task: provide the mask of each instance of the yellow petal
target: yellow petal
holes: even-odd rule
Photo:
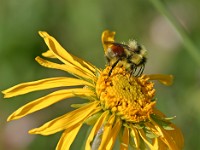
[[[135,129],[135,127],[131,125],[130,128],[131,126],[131,134],[134,139],[135,145],[138,150],[140,146],[140,139],[139,134],[137,129]]]
[[[42,56],[49,58],[57,58],[51,50],[47,50],[46,52],[42,53]]]
[[[76,136],[80,129],[82,125],[83,124],[79,124],[75,126],[73,126],[70,128],[65,130],[60,139],[57,145],[56,150],[68,150],[70,147]]]
[[[36,81],[28,82],[20,84],[17,85],[10,88],[1,92],[6,95],[3,97],[6,98],[7,98],[24,94],[29,93],[35,91],[60,87],[71,86],[84,85],[93,86],[92,84],[86,81],[74,78],[62,77],[57,77],[53,78],[49,78]]]
[[[59,60],[66,64],[70,64],[69,63],[79,68],[83,71],[86,72],[91,75],[95,75],[94,74],[96,70],[94,69],[97,67],[92,66],[88,63],[86,61],[82,60],[82,62],[80,62],[75,58],[77,57],[74,57],[70,54],[58,43],[56,39],[49,35],[48,34],[48,33],[41,31],[39,33],[41,37],[42,37],[49,48]],[[90,68],[91,69],[93,70],[91,72]],[[90,69],[88,69],[89,67]]]
[[[99,102],[95,101],[96,102],[90,103],[80,108],[70,112],[64,115],[57,118],[46,123],[42,126],[38,128],[33,129],[28,132],[31,134],[35,134],[48,135],[53,134],[62,130],[64,130],[72,127],[78,124],[82,124],[86,118],[90,116],[91,115],[95,114],[96,112],[100,111],[101,108],[98,108]]]
[[[109,121],[105,124],[104,129],[104,131],[102,137],[101,143],[99,147],[100,150],[105,150],[107,145],[109,141],[112,137],[112,135],[110,131],[111,131],[113,124],[115,120],[115,114],[112,114],[108,120]]]
[[[147,144],[150,149],[151,150],[157,150],[157,148],[155,147],[148,141],[144,132],[143,129],[138,130],[139,132],[140,137],[141,137],[146,144]]]
[[[160,132],[158,132],[154,125],[150,122],[146,122],[144,125],[149,128],[149,129],[154,135],[158,137],[161,136]]]
[[[106,112],[102,113],[102,115],[101,115],[92,129],[87,139],[85,148],[86,150],[90,150],[91,149],[91,145],[90,145],[94,138],[94,137],[102,126],[104,125],[102,124],[106,122],[105,121],[109,113],[109,111],[104,111]]]
[[[110,132],[111,136],[111,138],[109,140],[108,145],[107,143],[106,149],[109,150],[113,149],[113,147],[119,132],[121,128],[122,122],[120,119],[121,118],[117,118],[115,123],[114,124],[114,125]]]
[[[153,145],[156,149],[161,150],[168,150],[168,148],[165,143],[164,144],[162,140],[159,139],[161,138],[154,138],[153,141]]]
[[[71,54],[71,55],[73,58],[75,60],[81,64],[81,65],[89,70],[94,74],[96,71],[100,72],[100,70],[95,66],[89,62],[85,61],[82,59],[78,57],[76,57],[76,56]]]
[[[175,142],[179,149],[183,149],[184,143],[184,139],[183,135],[181,131],[178,127],[173,124],[170,124],[170,126],[175,130],[169,130],[165,131],[169,134],[170,137],[171,135],[171,139],[172,137],[174,142]]]
[[[150,79],[151,80],[157,80],[163,84],[168,86],[172,85],[174,77],[172,76],[174,75],[169,75],[157,74],[153,74],[151,75],[147,75]]]
[[[94,66],[94,65],[79,58],[71,54],[70,55],[81,64],[91,71],[91,72],[95,72],[96,69],[99,73],[100,71],[100,70]],[[42,56],[49,58],[57,58],[51,50],[49,50],[43,53],[42,52]]]
[[[160,150],[161,149],[168,149],[169,145],[168,147],[169,143],[167,142],[172,142],[176,144],[180,150],[181,149],[182,149],[184,144],[184,140],[181,130],[173,124],[172,123],[170,124],[171,128],[175,129],[173,130],[166,130],[156,124],[155,126],[155,121],[153,124],[149,122],[145,123],[145,124],[148,128],[149,126],[149,128],[152,132],[158,136],[159,137],[153,140],[153,144],[154,146],[158,146]],[[155,114],[159,115],[158,114],[162,116],[163,114],[159,111],[157,109],[157,113]],[[166,137],[170,138],[170,140],[168,139],[170,141],[166,142],[165,136]]]
[[[23,106],[17,110],[12,114],[8,117],[8,121],[16,119],[18,119],[29,114],[47,107],[53,104],[62,100],[70,97],[81,96],[88,96],[86,97],[94,96],[92,91],[87,89],[77,88],[75,89],[67,89],[56,91],[50,94],[43,97],[37,99]]]
[[[89,75],[91,74],[87,74],[87,73],[82,71],[78,68],[77,67],[70,64],[67,65],[63,64],[59,64],[48,61],[43,59],[39,57],[36,57],[35,60],[41,65],[48,68],[59,69],[67,72],[74,75],[75,76],[77,76],[79,78],[83,78],[88,81],[92,81],[90,82],[93,83],[93,80],[97,77],[93,76]]]
[[[128,150],[129,140],[129,135],[130,137],[129,133],[129,129],[126,127],[124,127],[123,136],[122,137],[122,141],[120,145],[120,150]]]
[[[171,136],[168,132],[168,131],[159,126],[155,121],[151,120],[151,121],[157,130],[160,134],[162,136],[158,137],[167,145],[170,150],[179,150],[178,146]]]
[[[114,42],[115,32],[112,32],[108,30],[107,30],[103,32],[102,35],[102,41],[103,47],[105,52],[107,52],[109,46],[110,45],[105,43],[109,41],[110,42]]]

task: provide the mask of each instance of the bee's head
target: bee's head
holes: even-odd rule
[[[128,42],[129,50],[135,52],[133,53],[139,54],[143,56],[146,56],[147,51],[144,46],[143,46],[139,44],[134,40],[131,40]]]

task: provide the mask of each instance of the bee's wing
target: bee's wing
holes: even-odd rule
[[[105,54],[107,51],[109,46],[113,44],[114,42],[115,32],[109,31],[110,30],[105,30],[102,34],[102,42]]]

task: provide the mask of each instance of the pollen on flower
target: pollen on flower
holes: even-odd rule
[[[123,120],[130,122],[139,122],[147,120],[149,117],[149,115],[153,113],[153,106],[154,108],[156,102],[152,100],[154,96],[155,92],[155,89],[153,89],[153,83],[149,81],[148,77],[144,75],[140,77],[131,76],[129,72],[127,72],[125,68],[118,65],[112,71],[112,73],[109,77],[109,72],[111,68],[112,67],[108,66],[104,69],[99,77],[99,78],[96,85],[96,91],[101,103],[102,108],[106,110],[109,110],[119,116]]]

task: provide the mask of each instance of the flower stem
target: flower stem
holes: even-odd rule
[[[103,133],[104,127],[105,126],[101,126],[101,127],[98,131],[96,136],[95,137],[93,142],[91,146],[91,150],[98,150],[99,147],[101,142],[101,137]]]
[[[166,6],[165,8],[163,1],[162,3],[162,0],[150,0],[150,1],[165,18],[166,16],[166,18],[171,24],[175,29],[181,38],[184,46],[186,47],[186,49],[191,56],[195,60],[198,65],[200,65],[200,52],[199,50],[193,42],[189,37],[186,31],[182,26],[177,20],[171,12],[167,10]]]

